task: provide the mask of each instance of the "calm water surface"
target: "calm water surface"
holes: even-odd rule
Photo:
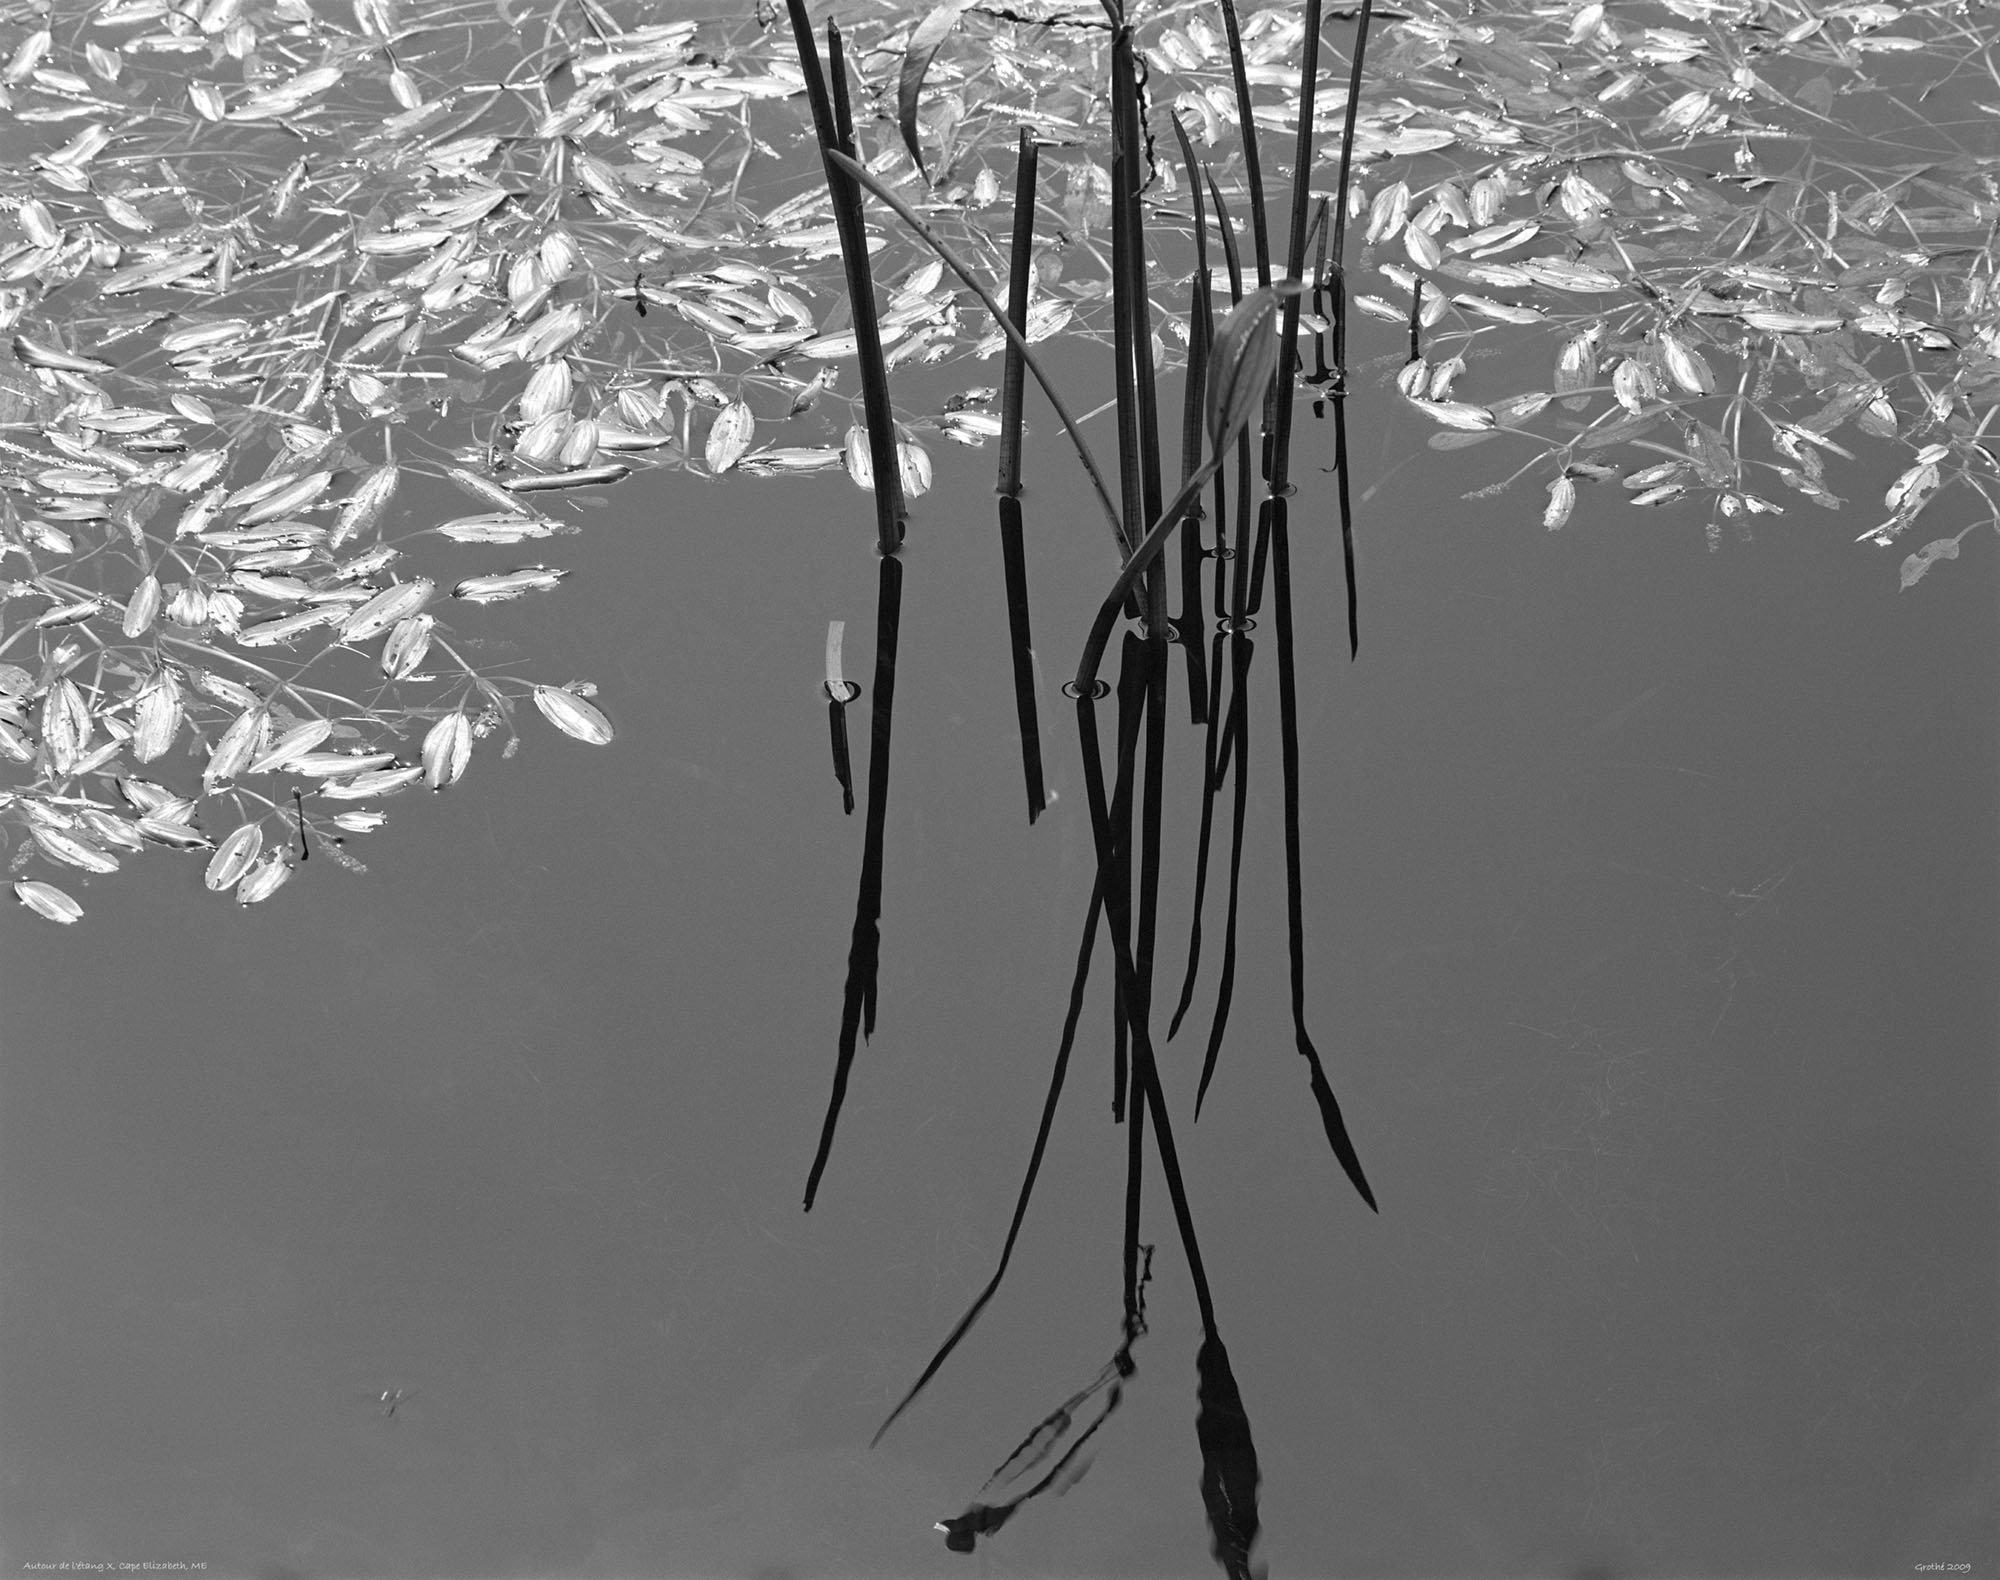
[[[0,1549],[10,1564],[187,1562],[246,1577],[1211,1575],[1196,1479],[1193,1298],[1155,1190],[1156,1277],[1135,1377],[1085,1479],[961,1559],[935,1533],[1039,1418],[1094,1375],[1116,1346],[1122,1138],[1109,1126],[1109,1005],[1097,981],[1069,1100],[1010,1281],[968,1344],[877,1451],[866,1440],[991,1269],[1038,1111],[1091,876],[1072,720],[1052,689],[1042,697],[1056,804],[1032,830],[1022,812],[988,452],[945,446],[910,527],[877,1036],[864,1048],[819,1206],[798,1210],[831,1071],[862,829],[840,814],[817,683],[827,620],[846,619],[849,675],[869,674],[875,570],[869,502],[842,482],[635,477],[565,543],[568,583],[479,623],[495,662],[515,643],[549,679],[591,678],[621,733],[601,752],[535,730],[511,763],[486,752],[448,793],[401,797],[385,830],[351,840],[369,875],[322,873],[249,912],[204,893],[195,864],[134,861],[71,931],[8,918],[0,988]],[[1710,555],[1697,517],[1590,492],[1563,534],[1542,532],[1529,497],[1462,500],[1492,469],[1429,451],[1372,373],[1355,405],[1363,649],[1346,661],[1325,426],[1300,421],[1299,591],[1310,1019],[1383,1209],[1369,1215],[1327,1157],[1288,1028],[1274,706],[1258,714],[1236,1017],[1202,1121],[1180,1131],[1196,1214],[1264,1471],[1264,1555],[1277,1575],[1886,1574],[1995,1559],[1995,869],[1995,601],[1979,564],[1902,597],[1843,517],[1795,511]],[[1045,416],[1029,445],[1031,572],[1044,673],[1066,673],[1114,566]],[[1180,1113],[1190,1108],[1221,923],[1212,895],[1204,992],[1162,1066]],[[1177,987],[1192,863],[1169,857],[1161,979]],[[1175,840],[1192,837],[1195,798],[1169,769]],[[398,508],[456,510],[416,488]]]

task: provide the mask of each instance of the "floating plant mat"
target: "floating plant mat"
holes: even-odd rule
[[[0,809],[24,903],[57,922],[81,913],[48,875],[109,872],[152,845],[200,853],[210,889],[262,901],[316,852],[353,865],[338,839],[381,824],[380,800],[413,785],[449,786],[496,735],[512,750],[522,703],[586,744],[612,738],[591,689],[481,671],[452,640],[480,604],[551,592],[564,573],[545,563],[446,570],[456,546],[534,543],[576,532],[569,501],[645,470],[871,475],[853,405],[846,285],[789,29],[774,17],[658,22],[641,6],[114,0],[86,8],[0,10],[0,106],[11,156],[0,176],[0,615]],[[1889,545],[1942,497],[1976,506],[1900,564],[1906,588],[1993,516],[1995,128],[1993,29],[1961,6],[1678,0],[1509,11],[1455,4],[1382,11],[1356,134],[1354,302],[1409,336],[1403,371],[1369,387],[1436,420],[1440,447],[1506,446],[1493,488],[1531,478],[1551,529],[1567,521],[1582,483],[1620,482],[1639,504],[1705,501],[1708,534],[1801,504],[1840,505],[1829,467],[1865,437],[1909,452],[1863,539]],[[1006,279],[1014,145],[1024,125],[1046,146],[1026,336],[1111,337],[1105,15],[1098,7],[1025,0],[1005,7],[844,5],[864,161],[994,283]],[[1173,366],[1194,218],[1168,117],[1178,117],[1238,220],[1248,210],[1228,49],[1212,6],[1167,3],[1139,18],[1150,163],[1145,200],[1162,369]],[[1002,334],[915,236],[870,210],[889,366],[973,364],[959,394],[900,416],[905,491],[927,484],[926,438],[983,444]],[[1241,35],[1258,129],[1286,135],[1299,114],[1300,15],[1281,7],[1248,14]],[[1317,94],[1331,194],[1351,28],[1331,20]],[[1474,389],[1468,350],[1540,346],[1534,388]],[[1861,105],[1890,132],[1841,142]]]

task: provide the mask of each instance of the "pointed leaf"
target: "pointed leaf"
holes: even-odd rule
[[[235,830],[221,842],[205,871],[204,882],[209,889],[218,892],[225,891],[238,882],[257,859],[262,850],[263,834],[261,823],[247,823]]]
[[[72,924],[83,915],[82,907],[65,892],[51,884],[35,880],[20,880],[13,885],[18,901],[45,918],[63,925]]]
[[[607,717],[591,703],[567,689],[539,685],[534,688],[534,699],[541,712],[562,731],[589,744],[607,745],[613,737],[613,727]]]
[[[1228,314],[1217,331],[1212,349],[1205,422],[1214,450],[1222,450],[1261,407],[1279,354],[1275,319],[1283,297],[1301,292],[1298,282],[1284,281],[1251,293]]]
[[[945,4],[929,11],[912,32],[905,54],[898,87],[898,122],[905,145],[920,173],[929,179],[920,148],[916,119],[923,82],[929,66],[937,51],[951,32],[971,0],[950,0]]]

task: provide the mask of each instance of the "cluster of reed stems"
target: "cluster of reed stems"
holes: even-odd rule
[[[1023,393],[1032,374],[1074,447],[1115,540],[1120,565],[1089,630],[1071,683],[1097,864],[1063,1031],[1027,1167],[995,1273],[877,1433],[877,1441],[935,1375],[999,1288],[1019,1236],[1061,1096],[1098,934],[1108,934],[1113,960],[1113,1119],[1126,1133],[1122,1340],[1097,1382],[1043,1420],[989,1482],[1026,1487],[942,1523],[949,1545],[965,1551],[1028,1500],[1072,1474],[1078,1452],[1116,1406],[1143,1329],[1142,1185],[1147,1126],[1198,1302],[1203,1338],[1197,1358],[1197,1431],[1214,1556],[1228,1575],[1248,1577],[1258,1532],[1256,1455],[1201,1255],[1157,1063],[1153,1025],[1171,646],[1183,648],[1190,719],[1201,732],[1198,868],[1183,978],[1167,1036],[1177,1034],[1198,978],[1216,799],[1226,783],[1233,792],[1222,959],[1197,1093],[1196,1116],[1216,1070],[1233,993],[1248,784],[1255,630],[1268,594],[1277,674],[1292,1019],[1297,1050],[1333,1156],[1368,1206],[1376,1204],[1306,1021],[1296,664],[1289,541],[1291,417],[1308,243],[1319,239],[1313,310],[1330,318],[1333,363],[1315,378],[1330,397],[1351,656],[1358,648],[1345,421],[1345,282],[1341,261],[1353,136],[1372,0],[1358,8],[1337,196],[1314,203],[1310,187],[1322,4],[1307,0],[1284,268],[1276,277],[1248,76],[1234,0],[1219,0],[1233,67],[1256,281],[1246,282],[1234,215],[1178,120],[1173,121],[1194,217],[1178,483],[1169,497],[1153,361],[1152,261],[1144,218],[1151,152],[1133,16],[1122,0],[1102,0],[1110,35],[1113,374],[1117,436],[1115,491],[1026,335],[1038,146],[1021,131],[1007,302],[856,156],[839,26],[828,22],[823,68],[804,0],[787,0],[845,260],[873,469],[881,565],[870,720],[865,842],[833,1088],[805,1193],[809,1211],[825,1172],[859,1037],[873,1033],[904,526],[888,380],[879,342],[862,207],[864,190],[896,215],[981,299],[1007,338],[997,490],[999,535],[1030,822],[1045,808],[1021,502]],[[1221,242],[1232,302],[1218,322],[1209,258],[1210,226]],[[1097,709],[1115,695],[1115,737],[1108,774]],[[1119,621],[1126,621],[1114,685],[1098,676]],[[838,757],[844,759],[843,702],[829,685]],[[1075,1431],[1082,1401],[1103,1392],[1096,1418]],[[940,33],[932,26],[911,48],[934,52]],[[1179,538],[1175,577],[1165,552]]]

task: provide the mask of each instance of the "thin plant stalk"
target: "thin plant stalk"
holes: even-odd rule
[[[1004,364],[999,461],[996,489],[1017,718],[1022,744],[1022,765],[1031,826],[1046,807],[1046,802],[1033,660],[1021,496],[1023,361],[1018,344],[1009,342]],[[1017,332],[1025,330],[1032,265],[1034,200],[1037,183],[1038,146],[1026,128],[1020,132],[1010,269],[1008,319]]]
[[[847,277],[871,455],[880,549],[884,555],[899,552],[904,532],[904,508],[892,410],[876,312],[865,224],[858,188],[835,155],[853,156],[853,144],[839,26],[829,21],[827,31],[832,92],[818,58],[805,0],[786,0],[824,164]]]

